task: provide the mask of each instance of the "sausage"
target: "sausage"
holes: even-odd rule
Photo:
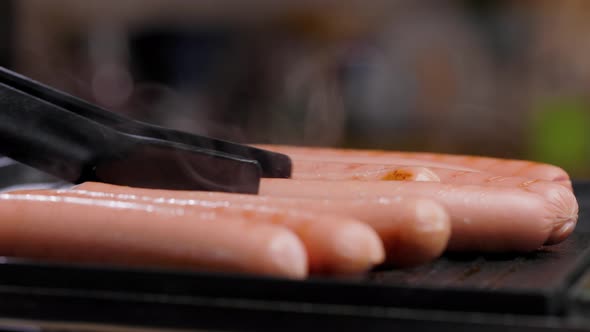
[[[442,205],[431,200],[406,197],[342,199],[286,198],[222,193],[157,190],[133,188],[88,182],[78,186],[72,191],[82,195],[104,197],[121,200],[155,201],[182,204],[197,204],[208,206],[230,203],[237,207],[241,206],[258,205],[277,207],[288,209],[300,209],[324,213],[339,214],[363,221],[376,230],[385,245],[387,263],[399,266],[409,266],[428,262],[440,256],[447,246],[451,230],[449,217]]]
[[[399,196],[419,196],[435,200],[447,208],[451,218],[452,229],[449,250],[474,250],[494,252],[501,251],[532,251],[544,244],[551,244],[559,242],[566,238],[573,230],[577,221],[578,205],[572,192],[561,185],[553,183],[532,183],[527,189],[515,187],[501,187],[445,184],[432,182],[392,181],[376,181],[372,182],[354,181],[308,181],[284,179],[264,179],[261,183],[260,193],[264,195],[285,197],[346,198],[394,197]],[[547,193],[545,197],[531,191],[541,185]]]
[[[556,182],[512,176],[503,176],[495,175],[485,172],[473,172],[457,171],[445,169],[430,169],[440,180],[441,183],[461,185],[477,185],[499,187],[509,187],[518,188],[538,194],[551,201],[554,194],[554,186]],[[571,190],[571,188],[565,187]]]
[[[293,278],[304,278],[307,274],[307,258],[305,248],[297,236],[284,227],[261,223],[252,223],[245,219],[216,217],[208,218],[204,215],[186,214],[183,208],[88,198],[41,195],[0,194],[0,255],[69,262],[184,268],[193,268],[250,273]]]
[[[477,169],[459,165],[434,161],[424,160],[399,156],[381,155],[370,155],[346,153],[337,154],[335,153],[328,153],[324,154],[314,150],[319,149],[324,152],[323,148],[307,148],[308,150],[299,151],[305,148],[296,147],[282,147],[278,148],[274,146],[270,147],[266,146],[260,146],[262,147],[289,155],[297,165],[298,162],[327,162],[338,163],[361,164],[393,165],[404,166],[416,166],[452,169],[460,171],[467,171],[476,172],[481,171]],[[343,151],[352,151],[350,150],[340,150]]]
[[[424,167],[393,165],[369,164],[312,161],[302,160],[293,160],[294,164],[292,178],[300,180],[348,180],[371,181],[377,181],[381,180],[388,181],[429,181],[440,182],[440,178],[435,173],[429,169]]]
[[[427,153],[368,150],[321,148],[312,148],[274,145],[262,145],[258,147],[287,154],[296,160],[334,161],[356,163],[390,164],[444,168],[466,171],[481,171],[504,176],[519,176],[528,178],[559,182],[567,186],[571,186],[569,176],[563,169],[552,165],[528,161],[503,159],[486,157]]]
[[[200,204],[206,206],[214,206],[228,201],[236,206],[262,205],[294,209],[304,209],[324,213],[337,213],[355,218],[367,223],[377,231],[384,243],[387,253],[387,262],[400,266],[414,265],[429,261],[439,256],[444,250],[450,236],[450,224],[448,215],[441,205],[432,201],[408,198],[382,199],[326,200],[304,199],[296,199],[219,193],[154,190],[114,186],[97,183],[86,183],[77,187],[74,191],[83,194],[93,196],[106,196],[118,199],[130,199],[181,203],[183,198],[194,204]],[[404,255],[405,251],[413,255]]]
[[[451,169],[393,165],[348,163],[340,162],[302,161],[295,160],[292,178],[299,180],[349,180],[372,181],[425,181],[467,185],[514,187],[529,188],[532,183],[554,182],[515,176],[500,176],[485,172],[460,171]],[[546,194],[540,190],[533,190],[542,195]],[[534,189],[539,189],[544,186],[539,185]]]
[[[96,199],[122,200],[136,202],[141,202],[161,206],[181,206],[185,214],[212,216],[219,218],[241,219],[256,223],[265,223],[281,225],[290,229],[301,239],[307,249],[310,273],[334,273],[338,274],[361,273],[384,261],[385,255],[383,245],[379,237],[373,229],[363,223],[348,217],[314,213],[308,211],[288,209],[266,205],[236,205],[226,201],[185,201],[178,200],[164,201],[146,198],[140,199],[131,199],[127,197],[99,197],[74,191],[62,190],[58,191],[34,191],[29,193],[71,197],[92,197]]]
[[[355,164],[332,162],[319,162],[295,161],[294,166],[293,178],[300,180],[349,180],[380,181],[392,180],[401,181],[427,181],[461,185],[480,185],[485,186],[516,187],[539,194],[549,200],[553,194],[553,186],[554,182],[538,180],[532,180],[528,178],[500,176],[484,172],[474,172],[435,168],[413,167],[393,165],[367,164]]]

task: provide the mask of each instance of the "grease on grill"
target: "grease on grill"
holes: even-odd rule
[[[475,265],[468,268],[468,269],[464,271],[463,275],[459,277],[459,280],[464,280],[476,274],[481,271],[481,266],[477,265]]]

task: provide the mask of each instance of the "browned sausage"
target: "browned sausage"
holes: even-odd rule
[[[493,174],[505,176],[519,176],[528,178],[559,182],[567,186],[571,185],[568,174],[562,169],[556,166],[540,163],[527,161],[502,159],[485,157],[442,154],[368,150],[321,148],[312,148],[272,145],[262,145],[259,147],[287,154],[297,160],[334,161],[338,162],[357,163],[387,164],[443,168],[467,171],[483,171]]]
[[[294,160],[294,166],[292,178],[300,180],[348,180],[371,181],[427,181],[440,182],[440,178],[429,168],[423,167],[396,165],[366,164],[335,162],[329,162],[298,160]]]

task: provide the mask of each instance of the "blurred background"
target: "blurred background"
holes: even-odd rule
[[[157,124],[241,142],[251,142],[413,150],[486,155],[537,160],[558,164],[577,177],[590,177],[590,1],[580,0],[427,1],[413,0],[280,0],[121,0],[117,1],[39,0],[0,0],[0,64],[117,112]]]

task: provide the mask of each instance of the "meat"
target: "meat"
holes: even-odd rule
[[[573,230],[577,220],[578,205],[573,193],[562,185],[552,183],[532,184],[526,188],[444,184],[435,182],[381,181],[368,182],[356,181],[308,181],[281,179],[266,179],[262,182],[260,191],[263,195],[283,197],[348,198],[364,198],[419,196],[437,201],[445,206],[451,218],[452,233],[449,245],[450,250],[509,251],[532,251],[544,244],[552,244],[564,240]],[[543,196],[530,190],[541,184],[547,195]]]
[[[284,227],[265,223],[254,223],[245,219],[188,213],[183,208],[88,198],[40,195],[0,194],[0,253],[4,256],[14,256],[68,262],[83,262],[182,268],[204,268],[212,270],[251,273],[292,278],[304,278],[308,272],[307,256],[304,245],[295,234]]]
[[[262,179],[258,195],[140,189],[96,183],[86,183],[67,190],[51,191],[24,191],[7,194],[0,201],[0,243],[0,254],[71,261],[103,262],[122,264],[201,268],[224,271],[235,271],[303,279],[308,273],[362,273],[385,261],[398,266],[410,266],[427,262],[441,255],[444,250],[496,252],[536,250],[540,246],[562,242],[573,230],[577,221],[578,206],[567,175],[557,167],[536,163],[488,158],[393,152],[300,148],[273,146],[276,151],[290,154],[294,162],[293,179]],[[46,227],[49,220],[57,220],[58,227]],[[159,243],[150,248],[149,242]]]
[[[406,166],[371,164],[353,164],[341,162],[326,162],[318,161],[312,162],[295,160],[294,179],[353,180],[359,179],[378,181],[394,180],[401,181],[427,181],[458,185],[477,185],[491,187],[519,188],[523,190],[541,195],[549,202],[559,200],[561,194],[555,190],[555,182],[539,180],[532,180],[528,178],[512,176],[499,176],[484,172],[463,171],[439,168],[410,167]],[[569,225],[561,232],[553,232],[546,244],[558,243],[573,230],[573,225]],[[575,204],[575,197],[571,196],[572,200]]]
[[[571,183],[568,174],[562,169],[556,166],[528,161],[503,159],[474,156],[466,156],[430,153],[399,152],[393,151],[364,150],[321,148],[312,148],[272,145],[263,145],[259,147],[286,154],[297,160],[306,160],[376,164],[390,164],[444,168],[465,171],[483,171],[493,174],[504,176],[516,176],[558,182],[567,186]]]
[[[429,181],[440,182],[440,178],[431,169],[424,167],[393,165],[371,164],[348,163],[342,162],[330,162],[299,160],[295,160],[292,178],[300,180],[347,180],[370,181]]]
[[[265,223],[285,226],[295,233],[302,241],[307,249],[309,264],[309,270],[314,273],[358,273],[363,272],[384,261],[385,256],[382,244],[374,230],[365,224],[348,217],[327,215],[266,205],[238,205],[226,200],[208,201],[183,201],[175,199],[170,202],[153,199],[131,199],[127,197],[117,197],[104,195],[88,194],[72,191],[31,191],[17,193],[22,194],[44,195],[62,197],[84,197],[99,200],[127,201],[171,208],[181,207],[184,214],[213,219],[228,219],[243,220],[253,223]],[[126,192],[134,192],[130,187]]]
[[[513,187],[536,193],[550,200],[554,181],[532,180],[528,178],[512,176],[512,177],[495,175],[485,172],[475,172],[436,168],[413,167],[394,165],[366,164],[354,164],[339,162],[319,162],[295,161],[295,170],[292,178],[299,180],[351,180],[374,181],[426,181],[460,185],[476,185],[496,187]]]
[[[563,185],[564,182],[556,182],[520,177],[497,176],[486,172],[471,172],[457,171],[442,169],[436,169],[431,171],[439,178],[441,183],[460,185],[480,185],[486,187],[495,187],[518,188],[530,192],[538,194],[543,197],[549,202],[556,200],[554,195],[561,195],[555,189],[555,184]],[[569,190],[572,190],[570,186],[563,186]],[[556,239],[549,242],[560,242]],[[574,198],[573,195],[569,195]]]
[[[428,199],[418,199],[410,197],[391,197],[350,199],[330,198],[319,199],[311,198],[288,198],[205,192],[195,192],[142,189],[108,185],[99,183],[84,183],[66,192],[91,197],[102,197],[110,199],[165,203],[170,204],[212,206],[232,204],[236,208],[252,206],[269,206],[281,208],[303,210],[347,216],[364,222],[376,230],[385,245],[387,262],[399,266],[408,266],[427,262],[440,256],[445,249],[451,232],[449,217],[445,210],[440,204]]]

